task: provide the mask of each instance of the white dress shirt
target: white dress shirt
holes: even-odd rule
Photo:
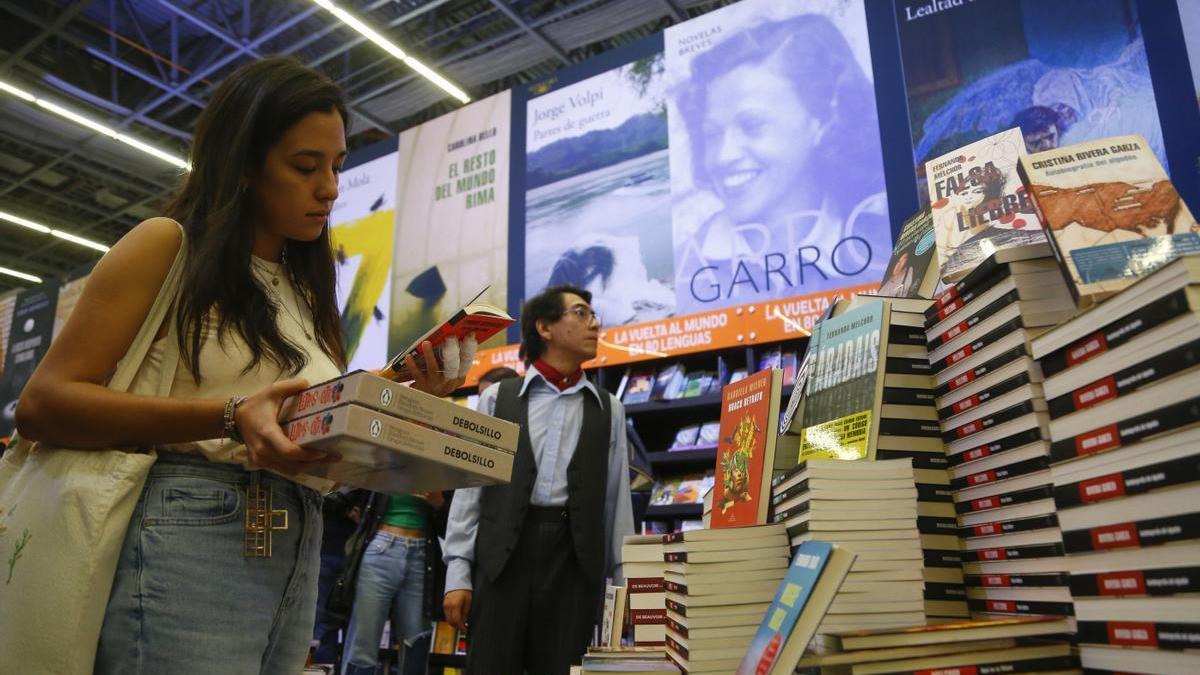
[[[627,442],[624,407],[613,395],[601,391],[585,377],[564,391],[560,391],[546,380],[536,368],[530,367],[525,375],[520,392],[523,397],[528,392],[528,434],[536,465],[537,473],[530,501],[535,506],[567,506],[567,470],[575,451],[583,420],[583,396],[593,396],[603,405],[602,395],[607,397],[611,411],[610,435],[604,522],[607,551],[605,570],[618,584],[622,580],[621,548],[624,537],[634,532],[630,489]],[[446,593],[456,590],[474,590],[471,576],[479,517],[481,487],[455,490],[450,511],[443,556],[447,565]],[[492,386],[482,393],[476,409],[493,416],[500,386]]]

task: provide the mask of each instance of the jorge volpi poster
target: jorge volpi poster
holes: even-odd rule
[[[861,0],[824,0],[784,3],[767,0],[746,0],[672,27],[665,32],[666,80],[670,98],[670,156],[676,298],[680,314],[733,305],[805,294],[878,281],[887,262],[891,242],[878,122],[864,7]]]
[[[396,186],[397,211],[391,292],[389,353],[399,352],[486,287],[491,286],[479,300],[504,309],[507,305],[507,233],[508,225],[511,92],[505,91],[400,133]],[[503,345],[503,332],[494,341]]]
[[[1144,136],[1161,163],[1166,166],[1162,135],[1135,0],[980,0],[936,6],[926,0],[896,0],[896,10],[921,204],[929,202],[923,167],[927,161],[1004,130],[1019,126],[1028,152],[1037,152],[1097,138],[1138,133]]]
[[[666,110],[662,55],[658,53],[529,100],[527,108],[525,296],[532,296],[548,285],[570,283],[592,291],[594,306],[607,326],[662,319],[675,313]]]
[[[339,176],[339,195],[331,215],[331,239],[335,254],[337,274],[337,298],[346,341],[349,370],[378,368],[386,363],[388,355],[388,322],[395,208],[396,152],[345,170]]]

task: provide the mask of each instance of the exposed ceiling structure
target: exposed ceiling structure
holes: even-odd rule
[[[290,54],[334,78],[347,91],[353,113],[351,148],[363,146],[455,108],[460,104],[308,0],[0,0],[0,80],[47,98],[175,155],[185,156],[193,123],[216,83],[234,67],[264,55]],[[537,81],[556,70],[729,3],[733,0],[342,0],[337,3],[440,72],[477,99],[520,84]],[[110,246],[141,219],[154,215],[179,178],[179,170],[0,91],[0,210]],[[65,278],[96,262],[99,252],[0,220],[0,265],[48,279]],[[0,293],[29,283],[0,274]]]

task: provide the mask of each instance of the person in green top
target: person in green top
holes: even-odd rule
[[[425,653],[413,647],[417,637],[431,629],[431,622],[423,611],[426,565],[426,535],[432,526],[432,513],[444,504],[443,494],[436,492],[422,495],[398,495],[387,497],[372,538],[364,550],[358,573],[353,608],[346,637],[346,655],[343,661],[342,675],[374,674],[378,661],[378,648],[385,623],[390,617],[392,644],[405,644],[398,672],[420,672],[406,669],[405,664],[423,666]]]

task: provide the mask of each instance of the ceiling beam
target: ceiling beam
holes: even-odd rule
[[[431,0],[431,1],[390,20],[385,24],[387,29],[395,28],[445,4],[451,0]],[[355,37],[343,42],[333,49],[307,62],[310,67],[316,67],[366,41],[365,37],[355,33]],[[369,12],[382,5],[389,4],[392,0],[385,0],[381,2],[374,2],[367,6],[365,11]]]
[[[504,0],[490,0],[492,5],[504,14],[526,33],[551,50],[562,63],[567,66],[572,65],[573,62],[564,50],[533,26],[514,10],[507,5]]]
[[[241,40],[227,33],[207,20],[181,7],[177,6],[168,0],[159,0],[159,4],[175,14],[211,34],[236,49],[243,54],[253,59],[260,59],[264,56],[254,49],[243,44]],[[358,116],[372,126],[390,135],[393,131],[383,122],[364,112],[351,108],[350,112]]]
[[[688,20],[688,15],[678,6],[674,0],[661,0],[662,4],[666,7],[671,17],[678,23]]]
[[[520,27],[511,30],[453,54],[446,55],[431,65],[436,68],[444,68],[454,63],[471,57],[478,53],[522,35],[527,35]],[[537,28],[597,3],[601,0],[579,0],[553,12],[540,16],[532,22],[531,26]],[[350,102],[354,104],[361,104],[371,99],[389,92],[410,82],[419,77],[413,74],[393,80],[363,94],[356,96]],[[472,84],[464,81],[464,85]]]
[[[26,42],[18,49],[7,57],[0,65],[0,73],[6,73],[33,50],[48,38],[60,32],[62,28],[90,5],[91,0],[81,0],[60,14],[48,25],[44,25],[42,31]]]

